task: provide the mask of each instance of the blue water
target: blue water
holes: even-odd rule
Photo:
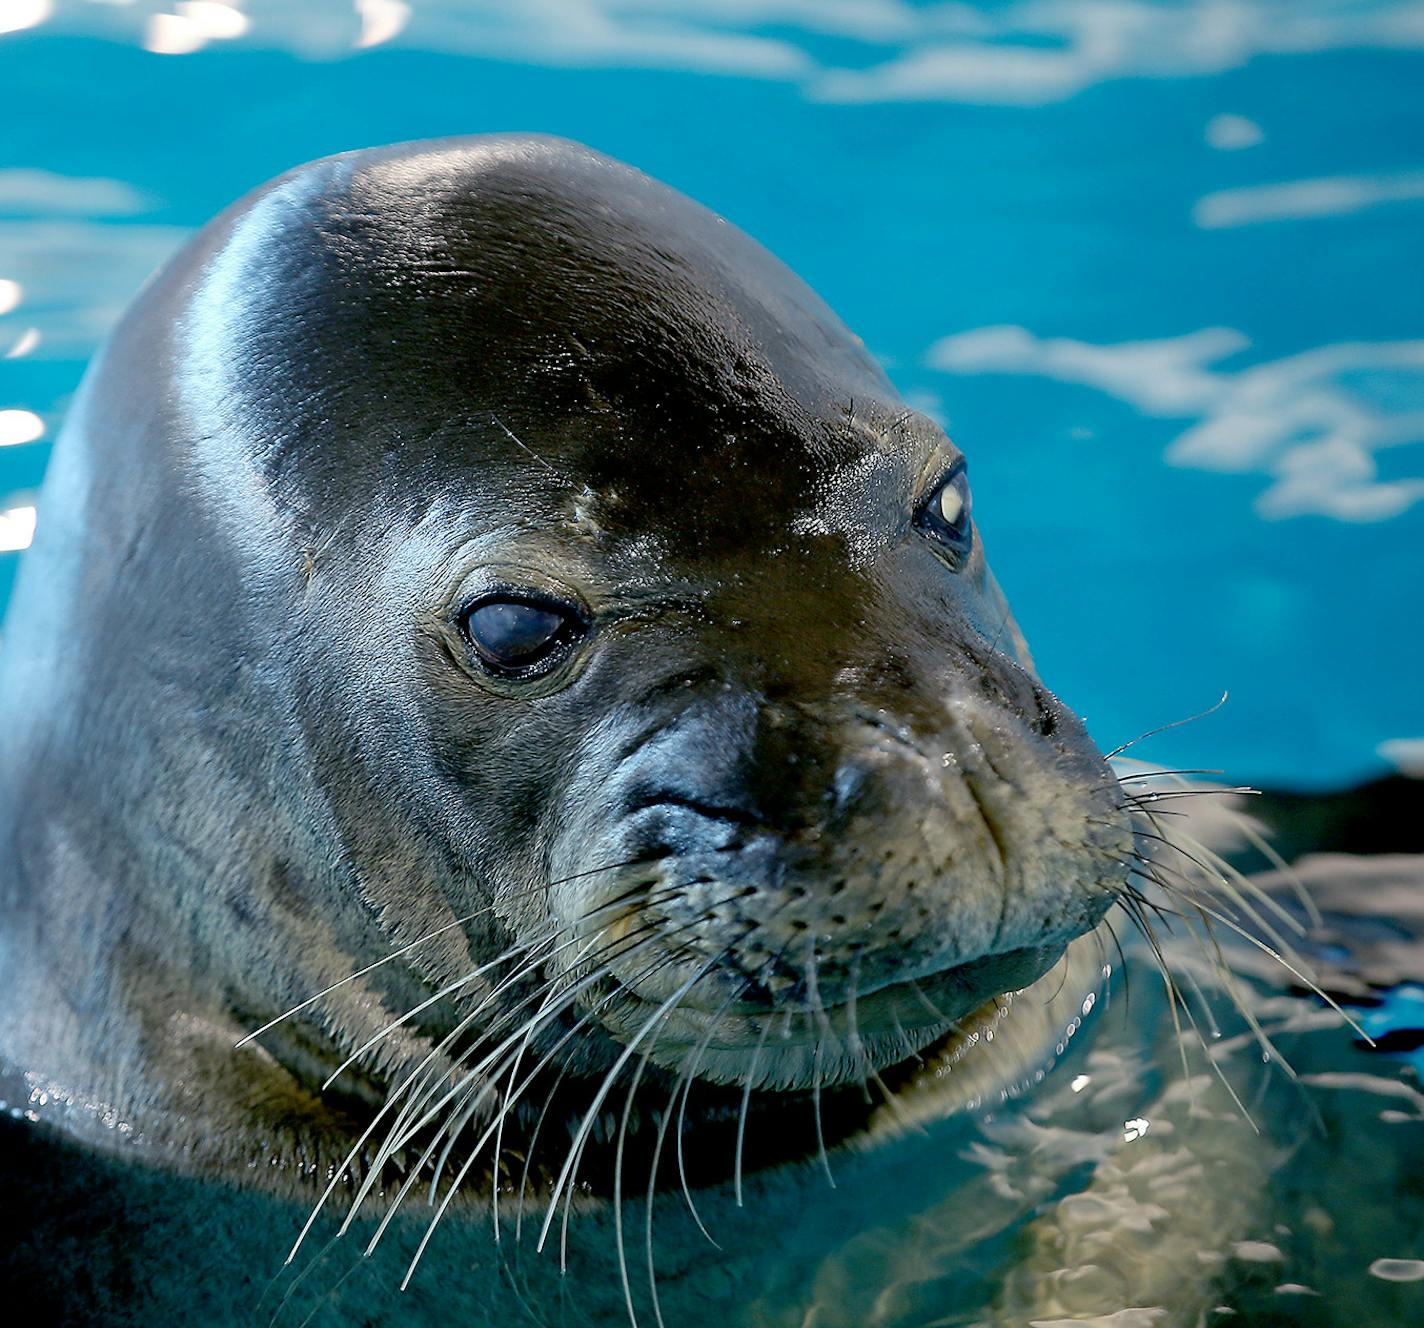
[[[348,5],[332,3],[164,6],[11,0],[0,5],[0,50],[0,281],[0,356],[0,409],[38,414],[45,436],[0,449],[0,508],[25,507],[88,355],[149,270],[217,209],[264,179],[305,158],[386,141],[488,130],[539,129],[577,137],[685,190],[756,235],[810,281],[880,356],[907,397],[940,417],[969,456],[985,541],[1047,679],[1110,746],[1232,696],[1221,712],[1153,740],[1154,758],[1272,784],[1330,787],[1421,758],[1424,717],[1416,678],[1424,641],[1424,145],[1424,31],[1413,3],[1372,3],[920,5],[894,0],[729,0],[697,6],[659,0],[499,6],[365,0],[367,39],[381,44],[354,51],[361,27]],[[0,543],[23,543],[23,516],[0,524]],[[7,593],[18,554],[0,553],[0,594]],[[12,438],[34,431],[13,414],[0,419]]]

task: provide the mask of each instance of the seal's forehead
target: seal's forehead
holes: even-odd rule
[[[562,141],[520,137],[466,140],[353,154],[301,169],[235,219],[228,254],[245,265],[246,285],[268,297],[267,331],[294,344],[374,331],[379,346],[433,350],[438,337],[451,359],[464,352],[467,378],[497,378],[501,364],[514,372],[555,371],[560,363],[600,357],[639,365],[647,377],[701,379],[708,390],[755,392],[775,380],[792,393],[812,396],[830,380],[849,377],[865,390],[885,382],[861,346],[817,296],[762,247],[709,210],[619,162]]]
[[[356,153],[302,167],[236,208],[196,247],[183,297],[180,378],[191,387],[196,436],[230,438],[260,479],[297,504],[361,503],[375,493],[383,505],[421,511],[453,472],[485,495],[531,492],[557,473],[596,497],[608,527],[650,519],[681,523],[681,539],[704,545],[774,544],[794,522],[842,531],[875,492],[902,489],[926,448],[911,432],[887,429],[904,407],[861,343],[810,289],[765,249],[712,212],[621,163],[559,140],[518,137],[465,139]]]
[[[759,245],[705,208],[627,167],[575,145],[542,138],[468,139],[353,154],[304,167],[228,215],[207,253],[188,312],[194,343],[228,365],[235,386],[268,403],[318,402],[328,421],[347,421],[376,398],[388,423],[427,434],[460,414],[529,409],[550,418],[600,412],[730,432],[753,421],[830,418],[848,397],[893,396],[882,374],[855,338],[808,287]],[[325,431],[306,419],[301,435],[318,440]]]

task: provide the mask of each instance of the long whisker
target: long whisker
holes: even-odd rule
[[[814,932],[808,940],[807,966],[806,970],[807,994],[811,1009],[808,1013],[808,1026],[815,1048],[813,1055],[813,1084],[812,1095],[815,1132],[820,1163],[831,1188],[837,1188],[826,1149],[821,1106],[822,1082],[822,1060],[824,1048],[832,1042],[833,1034],[819,995]],[[821,1025],[823,1037],[816,1037],[813,1019],[818,1019]]]
[[[613,1210],[616,1250],[622,1287],[631,1328],[637,1328],[638,1321],[633,1299],[624,1237],[623,1214],[623,1170],[626,1136],[636,1094],[651,1055],[651,1046],[641,1057],[630,1082],[619,1126],[615,1147],[613,1193]]]
[[[328,1200],[383,1119],[400,1100],[413,1089],[419,1078],[472,1022],[491,999],[495,999],[502,988],[510,984],[507,979],[481,1002],[439,1043],[432,1047],[425,1057],[387,1097],[386,1101],[355,1142],[343,1161],[335,1170],[298,1236],[287,1258],[288,1264],[294,1258]],[[379,1154],[356,1198],[342,1230],[347,1229],[390,1151],[384,1148]]]
[[[1200,912],[1204,909],[1238,935],[1280,964],[1309,990],[1339,1014],[1359,1036],[1369,1039],[1355,1020],[1313,980],[1288,941],[1264,918],[1242,891],[1248,891],[1285,919],[1293,929],[1304,933],[1304,928],[1253,882],[1208,848],[1189,836],[1183,836],[1195,853],[1168,835],[1138,831],[1144,838],[1157,841],[1172,849],[1203,873],[1205,886],[1220,887],[1234,907],[1241,910],[1275,945],[1268,945],[1225,912],[1207,907],[1197,892],[1196,885],[1180,871],[1153,859],[1150,876],[1158,886]],[[1174,885],[1159,875],[1160,871],[1170,871],[1182,884]],[[1224,972],[1227,967],[1223,958],[1220,965]],[[1164,828],[1154,821],[1159,831]]]
[[[1203,719],[1215,713],[1225,705],[1230,695],[1224,690],[1221,697],[1211,706],[1197,714],[1173,721],[1143,733],[1123,744],[1107,754],[1105,759],[1110,761],[1119,756],[1130,747],[1143,740]]]
[[[573,1184],[592,1125],[602,1101],[616,1079],[621,1065],[615,1064],[606,1076],[598,1096],[585,1115],[577,1137],[569,1151],[563,1173],[555,1186],[537,1248],[542,1250],[558,1201],[559,1190],[563,1189],[565,1194],[560,1240],[560,1270],[566,1267],[568,1230],[573,1194]],[[749,926],[702,966],[685,985],[688,990],[739,944],[792,903],[789,895],[768,917]],[[639,1039],[645,1035],[653,1024],[665,1020],[666,1014],[656,1012],[627,1046],[620,1062],[625,1063]],[[669,998],[672,1008],[686,995],[684,991]],[[745,891],[736,891],[730,899]]]
[[[566,1167],[571,1169],[566,1187],[560,1236],[560,1268],[565,1270],[567,1263],[567,1240],[575,1182],[599,1104],[597,1100],[585,1115],[581,1130],[582,1138],[576,1139],[570,1150]],[[717,963],[737,944],[755,929],[754,923],[716,955],[705,961],[700,971],[692,976],[685,985],[685,989],[669,998],[669,1009],[655,1013],[637,1036],[644,1036],[650,1027],[660,1027],[694,984],[714,968]],[[604,1091],[610,1091],[617,1077],[619,1067],[615,1065],[604,1080]],[[546,1218],[546,1225],[552,1215],[552,1210]],[[557,1185],[553,1202],[557,1202]],[[630,1051],[636,1042],[629,1043]]]
[[[494,959],[483,964],[442,987],[430,996],[387,1024],[358,1047],[321,1084],[322,1091],[328,1090],[340,1075],[352,1066],[368,1051],[403,1025],[443,999],[453,995],[485,974],[510,959],[521,954],[531,958],[537,955],[540,949],[558,938],[556,932],[532,942],[525,941],[511,947]],[[554,951],[539,960],[547,959],[558,951]]]
[[[569,988],[561,991],[558,977],[550,979],[491,1027],[490,1033],[517,1021],[522,1007],[543,994],[546,1004],[533,1019],[526,1019],[508,1036],[501,1041],[475,1065],[462,1071],[462,1077],[441,1097],[426,1107],[423,1115],[400,1134],[401,1124],[394,1128],[386,1146],[388,1152],[397,1151],[431,1123],[450,1103],[461,1095],[468,1084],[478,1082],[482,1073],[501,1059],[517,1043],[522,1050],[547,1021],[565,1009],[585,990],[601,981],[606,974],[606,968],[599,967]],[[655,926],[648,924],[620,938],[616,945],[638,936],[644,938],[613,957],[622,958],[655,939]],[[483,1084],[480,1100],[493,1090],[502,1071],[502,1066],[493,1079]],[[548,1011],[549,1001],[557,997],[559,1005]],[[409,1181],[397,1197],[397,1201],[404,1197]],[[566,1041],[575,1030],[570,1030],[561,1041]],[[461,1179],[469,1168],[465,1166],[460,1173]],[[492,1133],[498,1125],[489,1127]]]
[[[497,1123],[488,1128],[468,1154],[426,1229],[402,1281],[402,1289],[408,1285],[429,1242],[454,1196],[488,1140],[497,1128]],[[537,1077],[547,1060],[580,1031],[584,1024],[596,1017],[601,1008],[616,998],[616,993],[608,993],[571,1028],[567,1030],[550,1051],[534,1068],[515,1092],[516,1099]],[[544,1022],[558,1014],[576,999],[578,989],[559,994],[559,1006],[535,1017]],[[521,1049],[529,1043],[538,1025],[531,1023],[521,1028],[494,1053],[507,1048],[514,1041],[523,1036]],[[605,971],[601,968],[588,977],[579,988],[590,985],[605,976]],[[657,936],[646,936],[634,949],[652,944]],[[511,1103],[507,1102],[498,1117],[502,1120]],[[471,1077],[478,1072],[472,1070]]]
[[[633,1055],[644,1037],[654,1028],[664,1014],[670,1011],[712,967],[718,959],[708,960],[669,997],[664,1000],[628,1043],[605,1077],[584,1117],[555,1185],[536,1247],[541,1252],[546,1241],[561,1192],[570,1179],[579,1147],[587,1138],[597,1114],[607,1096],[618,1073]]]
[[[459,1170],[452,1180],[437,1210],[427,1225],[401,1284],[403,1289],[409,1284],[428,1244],[448,1207],[480,1153],[492,1130],[488,1129],[467,1155]],[[615,993],[608,993],[590,1009],[583,1020],[567,1031],[555,1044],[549,1054],[553,1055],[568,1041],[578,1033],[585,1022],[595,1017],[599,1010],[615,999]],[[532,1082],[543,1069],[546,1058],[542,1058],[515,1092],[516,1097]],[[507,1111],[507,1107],[500,1112],[499,1121],[503,1120]]]
[[[602,1007],[616,998],[617,992],[609,992],[572,1028],[568,1030],[534,1068],[520,1085],[506,1100],[495,1123],[489,1126],[469,1154],[459,1172],[452,1182],[438,1210],[428,1225],[408,1268],[402,1287],[408,1284],[435,1229],[454,1195],[458,1190],[465,1176],[489,1139],[501,1126],[512,1104],[538,1076],[563,1044],[573,1037],[585,1023],[596,1017]],[[696,925],[701,919],[695,919],[659,936],[656,923],[649,924],[640,930],[654,933],[638,943],[638,949],[660,940],[666,941],[667,937]],[[557,1009],[547,1014],[541,1014],[519,1031],[525,1035],[517,1056],[522,1056],[540,1021],[545,1022],[554,1014],[558,1013]],[[633,977],[633,981],[640,981],[670,961],[664,956]],[[600,980],[608,972],[605,965],[592,973],[579,984],[581,988]],[[561,993],[559,1009],[566,1008],[578,992]],[[577,1166],[577,1156],[581,1154],[582,1144],[577,1139],[570,1155],[570,1161]],[[509,1046],[511,1038],[486,1059],[491,1060]],[[526,1178],[528,1164],[533,1152],[532,1142],[526,1153]],[[596,1102],[585,1122],[587,1125],[601,1103]],[[541,1125],[544,1117],[542,1113],[539,1121]],[[606,1086],[611,1086],[611,1081],[605,1081]],[[715,964],[715,958],[708,963]],[[555,1193],[554,1204],[558,1200]],[[691,980],[696,981],[700,974]],[[549,1109],[546,1102],[545,1112]]]
[[[389,1158],[399,1151],[451,1101],[464,1094],[466,1087],[477,1074],[477,1069],[461,1078],[431,1107],[427,1099],[411,1092],[387,1133],[385,1142],[380,1146],[354,1199],[342,1227],[343,1232],[348,1229]],[[530,970],[525,968],[510,975],[459,1021],[435,1049],[437,1053],[452,1045],[471,1026],[486,1007],[494,1002],[502,992],[526,977]],[[516,1020],[524,1004],[536,998],[559,980],[553,977],[498,1018],[485,1032],[488,1037]],[[394,1206],[398,1206],[419,1172],[416,1168],[398,1193]],[[397,1097],[413,1081],[407,1080],[391,1097]],[[412,1125],[406,1124],[423,1109],[425,1113]],[[378,1238],[384,1231],[386,1223],[382,1223],[377,1233]],[[507,1040],[496,1047],[496,1053],[508,1044]],[[488,1057],[480,1063],[482,1067],[490,1061]]]
[[[489,961],[449,984],[395,1020],[369,1039],[333,1072],[322,1085],[323,1091],[366,1051],[401,1025],[443,998],[452,994],[514,955],[524,952],[529,959],[538,949],[557,937],[557,929],[542,937],[518,943],[493,960]],[[587,912],[585,920],[623,905],[638,897],[646,887],[647,882],[641,882]],[[575,936],[540,958],[537,962],[545,963],[576,943],[580,937]],[[652,899],[672,892],[663,890],[646,897]],[[501,990],[511,984],[504,983]]]
[[[677,1164],[681,1191],[687,1207],[701,1234],[716,1248],[721,1248],[704,1223],[693,1199],[687,1176],[683,1143],[685,1136],[685,1115],[697,1070],[704,1054],[727,1011],[746,990],[750,982],[743,981],[710,1019],[707,1029],[682,1073],[682,1090],[677,1112],[677,1122],[675,1131]],[[677,1086],[669,1100],[669,1110],[677,1093]]]
[[[763,1024],[762,1030],[749,1063],[746,1081],[742,1096],[736,1135],[734,1173],[734,1194],[736,1204],[739,1208],[743,1206],[742,1178],[745,1135],[751,1096],[760,1060],[771,1026],[769,1018]]]
[[[504,1124],[515,1095],[513,1085],[522,1059],[532,1038],[541,1025],[541,1017],[558,994],[557,979],[545,983],[544,988],[549,994],[534,1017],[525,1025],[528,1035],[521,1043],[517,1053],[512,1059],[509,1084],[505,1094],[504,1103],[497,1116],[497,1131],[492,1170],[495,1182],[491,1187],[493,1232],[495,1241],[499,1241],[498,1212],[498,1171]],[[449,1133],[449,1139],[431,1182],[433,1200],[436,1184],[445,1159],[456,1143],[459,1130],[463,1129],[463,1123],[457,1123]],[[600,929],[588,938],[585,948],[576,956],[570,967],[575,971],[585,963],[605,929]],[[615,944],[646,934],[655,928],[644,926],[622,936]],[[515,1009],[522,1009],[527,1002],[522,1002]],[[471,1072],[467,1077],[473,1079],[476,1072]],[[502,1066],[498,1074],[503,1074]],[[528,999],[533,999],[537,992]]]
[[[1205,850],[1200,858],[1183,845],[1189,839],[1184,833],[1176,838],[1138,828],[1134,833],[1140,838],[1160,843],[1183,857],[1203,874],[1204,882],[1213,888],[1219,888],[1260,927],[1284,949],[1289,945],[1268,921],[1259,913],[1237,885],[1234,878],[1239,876],[1241,884],[1254,895],[1259,894],[1267,907],[1299,935],[1305,935],[1305,927],[1245,877],[1222,862],[1227,871],[1216,870],[1203,860],[1211,851]],[[1155,858],[1153,863],[1164,870],[1174,870]],[[1179,873],[1183,882],[1194,887],[1197,883]],[[1152,817],[1152,822],[1160,832],[1163,827]]]
[[[516,1241],[521,1240],[525,1197],[527,1192],[530,1168],[537,1144],[549,1111],[569,1068],[566,1063],[560,1070],[549,1092],[525,1151],[525,1159],[522,1171],[518,1197],[519,1205],[516,1215],[516,1226],[515,1235]],[[643,974],[636,980],[642,980]]]
[[[239,1048],[339,988],[358,979],[406,954],[438,936],[465,925],[511,899],[538,893],[594,875],[640,865],[655,859],[642,855],[623,862],[599,867],[503,895],[500,899],[433,929],[362,968],[342,978],[290,1008],[247,1034],[233,1045]]]

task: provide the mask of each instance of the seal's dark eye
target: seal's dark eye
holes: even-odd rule
[[[466,611],[462,624],[464,633],[480,662],[492,672],[505,677],[530,678],[542,675],[561,660],[569,648],[584,632],[585,624],[580,614],[570,606],[553,600],[505,595],[493,595],[478,601]]]
[[[972,499],[965,471],[962,466],[940,484],[921,509],[917,522],[921,529],[960,557],[967,555],[972,541]]]

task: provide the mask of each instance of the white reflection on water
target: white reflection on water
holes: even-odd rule
[[[1139,1117],[1125,1121],[1123,1125],[1123,1142],[1134,1142],[1147,1134],[1151,1124],[1150,1120]]]
[[[1424,440],[1424,341],[1336,343],[1237,370],[1216,365],[1250,347],[1246,335],[1230,328],[1208,328],[1179,337],[1105,344],[1038,336],[1024,327],[1001,326],[974,329],[942,338],[925,353],[927,366],[950,374],[1004,374],[1046,378],[1093,388],[1156,418],[1184,417],[1195,421],[1169,444],[1165,459],[1171,464],[1225,473],[1264,473],[1272,482],[1256,499],[1256,512],[1269,520],[1311,514],[1352,522],[1380,521],[1399,515],[1424,497],[1424,477],[1380,481],[1374,454],[1382,449]]]
[[[150,14],[145,28],[143,44],[149,51],[162,54],[187,54],[200,49],[212,40],[230,40],[242,36],[249,28],[249,18],[234,6],[214,0],[178,0],[172,13]]]
[[[1222,151],[1236,151],[1259,145],[1264,141],[1264,132],[1259,124],[1239,114],[1223,113],[1212,118],[1206,126],[1204,136],[1209,146]]]
[[[51,0],[0,0],[0,33],[14,32],[38,25],[50,17],[53,11]]]
[[[691,70],[792,83],[815,100],[851,102],[931,101],[1034,106],[1060,101],[1107,80],[1143,77],[1193,77],[1239,68],[1255,58],[1357,48],[1418,49],[1424,46],[1424,29],[1410,0],[1353,0],[1307,4],[1297,0],[1182,0],[1169,4],[1140,0],[1011,0],[993,5],[898,3],[894,0],[507,0],[357,0],[353,3],[300,4],[287,0],[249,0],[243,8],[210,0],[181,0],[161,14],[152,5],[0,0],[0,30],[49,21],[52,28],[138,42],[169,54],[196,51],[209,42],[247,36],[267,47],[327,58],[397,39],[408,46],[553,66],[612,66]],[[845,58],[827,59],[822,48],[827,36],[849,49]]]
[[[1203,196],[1193,207],[1193,220],[1200,228],[1215,229],[1270,222],[1350,215],[1382,204],[1424,199],[1424,172],[1406,172],[1373,176],[1341,176],[1307,179],[1226,190]]]
[[[124,180],[71,176],[35,168],[0,169],[0,252],[11,275],[0,279],[0,318],[25,305],[26,324],[0,327],[0,360],[31,356],[42,347],[45,360],[84,360],[92,354],[147,277],[191,234],[185,228],[128,223],[115,225],[101,219],[135,216],[159,206],[160,201]]]
[[[42,336],[38,328],[30,326],[23,330],[15,341],[0,357],[9,360],[22,358],[33,352],[41,342]]]
[[[13,552],[28,548],[33,538],[36,519],[36,508],[32,505],[21,505],[0,512],[0,552]]]
[[[70,176],[35,168],[0,168],[0,212],[12,214],[67,215],[90,217],[111,217],[135,215],[151,209],[157,202],[126,181],[108,178],[89,178]]]
[[[354,44],[358,48],[369,48],[383,44],[393,39],[403,31],[411,17],[411,6],[402,0],[355,0],[355,7],[361,21],[361,31]]]
[[[137,224],[114,225],[68,219],[52,221],[0,219],[0,251],[10,269],[23,278],[26,321],[37,328],[43,341],[31,340],[25,354],[42,346],[42,357],[51,360],[86,360],[111,328],[143,282],[191,234],[186,228]],[[0,346],[8,346],[10,337],[0,338]],[[15,328],[12,335],[23,338],[22,329]]]
[[[45,426],[40,416],[31,411],[23,409],[0,409],[0,447],[14,446],[36,441],[44,436]]]
[[[1411,777],[1424,779],[1424,737],[1399,737],[1381,742],[1377,748],[1378,755],[1386,761],[1400,773]]]

